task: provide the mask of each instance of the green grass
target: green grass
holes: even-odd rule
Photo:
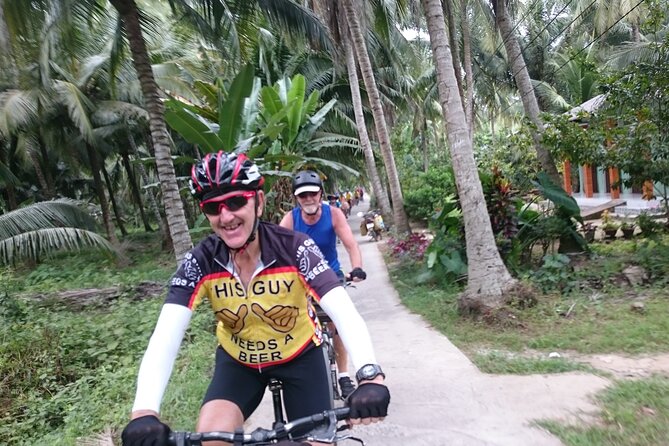
[[[161,251],[156,235],[133,234],[124,244],[126,257],[124,264],[93,251],[56,255],[33,267],[24,265],[0,270],[0,374],[2,381],[0,388],[0,444],[34,444],[67,445],[77,444],[77,439],[90,437],[111,427],[117,434],[127,421],[133,400],[138,366],[158,315],[164,297],[149,299],[126,292],[119,298],[104,304],[74,309],[59,302],[54,298],[38,300],[30,297],[36,295],[52,296],[63,290],[131,285],[144,281],[167,283],[176,266],[173,253]],[[180,371],[168,388],[164,402],[164,415],[177,426],[193,428],[207,381],[206,377],[212,366],[211,355],[216,345],[211,314],[201,310],[193,319],[181,352],[196,350],[197,354],[191,357],[181,354],[176,366]]]
[[[602,408],[600,422],[587,426],[564,425],[553,421],[545,421],[538,423],[557,436],[567,445],[576,446],[657,446],[669,444],[669,378],[657,376],[646,380],[620,382],[600,394],[599,399]]]
[[[502,324],[461,317],[456,309],[460,286],[440,280],[428,279],[423,266],[387,259],[392,281],[405,305],[412,311],[422,316],[467,354],[484,373],[509,374],[560,373],[570,371],[581,371],[604,374],[585,364],[560,358],[547,358],[550,352],[645,354],[669,352],[669,302],[666,291],[666,276],[669,272],[669,252],[666,240],[660,244],[633,241],[594,245],[595,255],[565,271],[542,271],[540,275],[529,271],[524,276],[529,283],[536,279],[544,280],[534,288],[548,284],[562,287],[537,296],[537,304],[529,308],[506,307],[511,317]],[[554,421],[541,421],[541,425],[560,438],[566,446],[657,446],[669,444],[669,377],[656,376],[650,379],[617,382],[600,394],[601,420],[593,425],[567,425]],[[621,271],[629,264],[642,264],[655,280],[651,285],[634,288],[624,284]],[[646,305],[643,313],[631,311],[631,303],[639,299]]]
[[[420,267],[405,264],[391,266],[391,278],[404,304],[412,311],[421,315],[464,351],[473,352],[483,349],[509,350],[517,352],[526,349],[545,351],[571,350],[583,353],[606,353],[615,352],[633,354],[669,351],[669,303],[664,288],[622,289],[607,285],[601,290],[588,289],[564,295],[556,293],[540,295],[534,307],[525,309],[509,308],[516,320],[507,326],[491,326],[485,322],[460,317],[457,311],[457,298],[460,288],[438,283],[418,283],[411,278],[421,277]],[[638,293],[642,294],[646,311],[642,313],[632,312],[630,308]],[[601,269],[597,269],[592,275],[600,273]]]
[[[560,373],[572,371],[577,371],[596,372],[593,368],[584,364],[562,358],[536,358],[514,357],[502,352],[495,351],[491,352],[474,354],[473,361],[482,372],[493,374],[513,374],[518,375]]]

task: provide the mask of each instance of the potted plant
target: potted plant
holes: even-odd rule
[[[607,239],[615,239],[617,232],[620,227],[620,223],[614,222],[607,209],[602,214],[602,223],[601,228],[604,232]]]
[[[630,239],[633,237],[636,227],[635,223],[627,222],[626,221],[621,223],[620,228],[622,232],[625,239]]]

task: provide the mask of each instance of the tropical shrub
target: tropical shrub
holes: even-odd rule
[[[564,293],[571,291],[576,283],[571,274],[570,258],[563,254],[550,254],[543,257],[543,262],[540,268],[532,273],[532,282],[544,292],[558,291]]]
[[[637,219],[637,223],[642,232],[642,237],[652,237],[661,232],[662,228],[662,224],[660,223],[647,213],[641,213]]]
[[[419,173],[413,176],[411,182],[407,179],[403,184],[403,193],[405,210],[410,219],[427,221],[438,211],[442,208],[447,197],[455,191],[455,182],[453,173],[451,168],[442,168],[434,166],[429,169],[427,173]]]
[[[390,252],[392,257],[399,260],[409,260],[415,262],[419,262],[423,261],[427,249],[430,244],[430,241],[424,233],[413,233],[403,238],[391,238],[386,242],[390,248]]]
[[[669,276],[667,273],[669,270],[669,245],[665,239],[658,237],[651,240],[644,240],[637,245],[637,249],[635,253],[635,259],[636,263],[645,269],[648,274],[648,277],[651,281],[665,284],[669,283]]]
[[[459,203],[453,195],[445,198],[442,209],[433,216],[430,225],[434,233],[434,238],[426,251],[428,268],[436,275],[440,275],[455,280],[461,279],[467,274],[466,251],[462,213],[459,207]]]
[[[542,246],[542,258],[555,246],[555,242],[559,240],[559,249],[561,253],[576,251],[580,252],[588,250],[587,242],[577,230],[576,222],[583,224],[580,209],[574,198],[570,196],[560,187],[554,184],[543,171],[538,176],[538,181],[534,182],[538,196],[547,200],[552,204],[539,211],[532,209],[529,205],[522,208],[518,216],[519,229],[513,243],[513,248],[507,259],[507,263],[515,269],[519,269],[521,264],[532,263],[531,255],[535,246]]]
[[[491,172],[495,168],[499,169],[502,175],[509,180],[514,187],[522,193],[529,191],[532,187],[531,181],[541,170],[538,162],[529,129],[526,125],[517,131],[508,128],[507,133],[493,137],[489,134],[477,132],[474,139],[474,148],[479,172]]]
[[[509,180],[505,178],[497,167],[493,166],[491,174],[479,173],[481,180],[488,212],[490,219],[493,232],[495,236],[497,247],[503,259],[511,252],[513,240],[518,232],[518,210],[521,204]]]

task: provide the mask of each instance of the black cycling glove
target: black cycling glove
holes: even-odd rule
[[[123,446],[162,446],[167,445],[168,438],[171,430],[168,426],[160,421],[156,416],[150,415],[146,415],[130,421],[121,434]]]
[[[360,385],[347,399],[347,404],[350,408],[350,417],[351,419],[377,417],[386,417],[387,411],[390,400],[390,396],[388,388],[384,385],[372,382],[368,382]]]
[[[360,267],[356,267],[349,273],[349,277],[352,279],[354,278],[358,278],[362,280],[366,280],[367,274]]]

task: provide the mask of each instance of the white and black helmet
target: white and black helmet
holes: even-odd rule
[[[305,192],[317,192],[322,190],[323,186],[322,181],[320,177],[316,172],[310,170],[306,170],[297,173],[294,178],[293,183],[293,192],[295,196]]]

